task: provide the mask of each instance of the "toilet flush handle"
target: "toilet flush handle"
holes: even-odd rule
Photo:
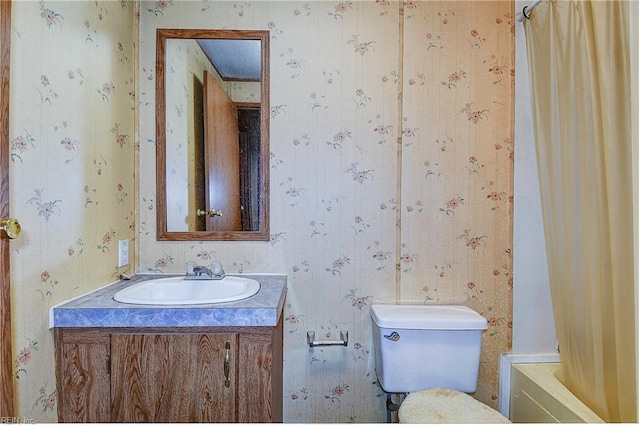
[[[400,338],[400,334],[395,331],[388,335],[382,335],[387,339],[393,341],[398,341]]]

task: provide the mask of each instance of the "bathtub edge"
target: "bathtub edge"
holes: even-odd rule
[[[510,406],[511,384],[511,368],[512,364],[527,363],[547,363],[560,362],[560,358],[559,353],[555,352],[556,353],[549,353],[519,354],[508,353],[502,354],[500,359],[499,410],[502,415],[510,419]]]

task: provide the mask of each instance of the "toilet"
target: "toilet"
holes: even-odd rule
[[[385,393],[409,393],[401,404],[398,413],[399,423],[510,423],[506,417],[467,394],[476,391],[481,349],[482,333],[488,327],[487,320],[473,310],[465,306],[435,305],[371,305],[371,315],[373,322],[376,374]]]

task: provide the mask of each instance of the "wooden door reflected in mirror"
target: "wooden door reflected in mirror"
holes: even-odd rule
[[[219,211],[220,215],[204,215],[208,218],[205,222],[206,231],[236,231],[249,230],[242,226],[240,215],[241,203],[240,190],[239,137],[237,108],[233,100],[217,82],[211,73],[204,71],[204,116],[205,166],[204,170],[205,178],[205,201],[209,211]]]

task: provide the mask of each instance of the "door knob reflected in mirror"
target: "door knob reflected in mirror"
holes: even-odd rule
[[[4,234],[10,239],[14,239],[18,237],[21,231],[21,226],[18,220],[14,218],[5,218],[0,220],[0,230],[4,231]]]
[[[198,209],[196,214],[197,214],[198,217],[205,216],[211,216],[209,217],[218,216],[222,216],[222,211],[220,210],[213,209],[209,211]]]

